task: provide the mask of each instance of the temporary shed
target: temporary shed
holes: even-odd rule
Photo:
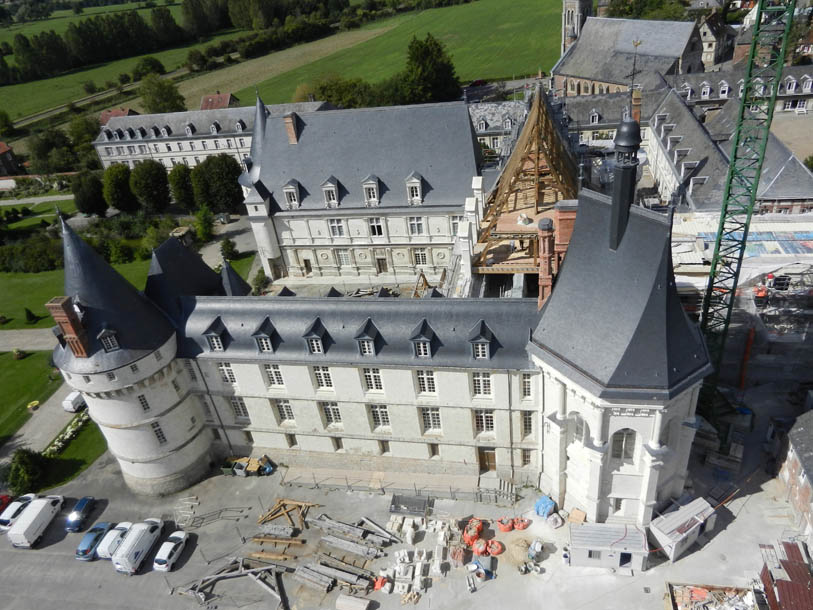
[[[570,565],[581,567],[598,567],[614,569],[626,569],[642,571],[646,569],[649,550],[645,528],[631,524],[597,523],[584,523],[580,525],[570,523]]]
[[[716,514],[710,503],[703,498],[696,498],[683,505],[677,502],[673,503],[669,510],[652,520],[649,527],[651,535],[659,548],[672,562],[681,555],[707,530],[713,528],[716,521]]]

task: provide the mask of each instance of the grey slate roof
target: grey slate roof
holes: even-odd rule
[[[86,331],[89,343],[88,358],[76,358],[69,347],[55,346],[53,357],[55,365],[61,369],[75,374],[96,374],[125,366],[147,355],[168,341],[174,332],[170,324],[159,308],[139,292],[75,233],[62,219],[63,247],[64,251],[65,295],[74,299],[74,303],[80,303],[83,312],[82,323]],[[120,349],[106,353],[97,337],[105,329],[115,331]]]
[[[300,208],[286,213],[294,216],[305,211],[326,210],[321,184],[332,175],[338,180],[339,210],[365,208],[362,183],[371,173],[379,178],[379,208],[408,207],[405,179],[414,171],[422,176],[423,203],[417,208],[431,206],[463,206],[466,197],[471,195],[471,178],[479,173],[480,152],[466,106],[463,102],[450,103],[298,113],[298,143],[289,145],[283,117],[269,116],[264,135],[255,132],[252,143],[262,141],[261,151],[252,149],[249,172],[241,176],[241,184],[254,187],[250,199],[270,193],[272,212],[284,211],[283,187],[291,178],[299,182]]]
[[[251,287],[232,267],[228,261],[224,260],[222,265],[221,272],[222,285],[223,293],[227,296],[245,296],[251,292]],[[186,293],[189,294],[201,294],[196,292]]]
[[[506,119],[512,119],[512,129],[523,124],[528,111],[527,105],[520,101],[505,101],[503,102],[487,102],[469,103],[468,108],[472,123],[478,135],[502,133],[506,130],[503,126]],[[485,121],[486,125],[485,130],[479,130],[480,121]]]
[[[672,397],[701,379],[711,371],[707,350],[699,329],[688,320],[677,295],[671,257],[671,218],[633,205],[624,237],[616,251],[609,248],[611,200],[608,196],[582,189],[572,238],[554,290],[542,309],[541,318],[529,344],[529,351],[598,396],[609,399],[661,400]]]
[[[774,134],[770,132],[766,149],[759,185],[757,191],[757,199],[764,201],[787,200],[813,200],[813,174]]]
[[[813,411],[808,411],[797,418],[788,435],[789,442],[800,461],[802,468],[809,479],[813,479]]]
[[[608,126],[616,126],[622,121],[624,110],[630,106],[630,92],[619,92],[593,95],[558,98],[564,105],[566,115],[570,123],[569,129],[573,130],[576,122],[579,128],[592,128]],[[653,113],[654,109],[659,105],[667,93],[667,87],[662,83],[660,87],[645,91],[641,99],[641,111],[642,121]],[[590,125],[590,119],[594,110],[598,115],[598,123]]]
[[[188,138],[185,131],[188,124],[193,125],[195,129],[193,137],[199,138],[203,135],[209,135],[212,124],[217,121],[221,128],[219,135],[224,136],[229,135],[250,134],[253,128],[255,116],[255,106],[210,110],[198,110],[170,113],[148,114],[114,117],[109,120],[95,140],[96,144],[108,142],[105,133],[109,131],[121,130],[126,139],[131,139],[128,134],[128,128],[132,129],[136,137],[132,139],[156,140],[167,139],[162,136],[155,137],[151,131],[154,126],[160,128],[169,126],[171,133],[170,138]],[[323,102],[302,102],[267,106],[267,111],[273,116],[281,116],[290,112],[313,112],[333,108],[330,104]],[[237,121],[242,121],[243,127],[241,131],[237,129]],[[139,127],[145,131],[146,137],[140,137]]]
[[[692,101],[699,101],[702,87],[705,82],[710,88],[710,99],[719,98],[720,85],[725,82],[729,87],[727,99],[738,99],[739,84],[744,80],[745,67],[734,69],[686,74],[671,75],[664,77],[670,85],[680,91],[687,83],[692,89]],[[780,87],[777,93],[778,97],[797,96],[803,93],[803,81],[808,80],[813,80],[813,65],[799,65],[797,66],[784,66],[780,82]],[[797,82],[794,92],[788,92],[784,84],[791,78]],[[810,96],[811,92],[805,94]]]
[[[569,76],[614,83],[629,84],[634,52],[633,40],[641,40],[642,44],[637,48],[636,72],[636,82],[647,86],[656,72],[669,73],[682,55],[695,29],[694,22],[653,21],[592,17],[588,17],[577,40],[553,68],[553,74]]]
[[[646,530],[634,525],[603,523],[570,524],[570,532],[571,548],[595,550],[608,550],[647,553],[648,549]]]
[[[294,297],[189,297],[184,300],[186,323],[180,343],[180,356],[185,357],[209,357],[282,363],[306,363],[312,365],[361,365],[412,367],[528,370],[530,366],[525,348],[531,331],[538,318],[536,299],[405,299],[383,298],[360,299],[347,297],[316,298]],[[484,319],[493,335],[489,361],[474,360],[470,338],[473,330],[478,329]],[[276,352],[261,354],[252,335],[267,317],[276,332]],[[411,340],[416,330],[424,328],[424,321],[433,331],[433,357],[416,358]],[[223,352],[210,352],[203,334],[219,316],[227,337]],[[309,354],[304,336],[318,319],[323,333],[324,355]],[[369,335],[375,340],[376,356],[360,357],[357,339]]]

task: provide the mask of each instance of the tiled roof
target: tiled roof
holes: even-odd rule
[[[230,93],[218,93],[214,94],[204,95],[201,99],[200,110],[212,110],[228,108],[239,103],[239,99]]]

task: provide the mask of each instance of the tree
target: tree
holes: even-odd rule
[[[168,178],[171,194],[175,204],[183,208],[188,211],[194,210],[195,204],[194,192],[192,186],[190,168],[184,164],[178,164],[170,172]]]
[[[252,294],[256,296],[262,295],[263,291],[268,284],[268,279],[263,269],[261,267],[256,274],[252,281]]]
[[[90,80],[83,83],[83,88],[85,92],[89,95],[96,93],[98,89],[95,83],[91,80]]]
[[[154,74],[150,74],[143,79],[138,92],[142,99],[145,110],[149,113],[160,113],[186,111],[186,109],[183,97],[178,90],[176,85],[169,80],[160,78]]]
[[[87,144],[92,143],[94,139],[98,136],[100,128],[100,124],[96,115],[86,115],[84,116],[78,116],[72,119],[68,127],[68,134],[74,148]]]
[[[192,71],[200,71],[206,66],[207,60],[203,53],[197,49],[191,49],[187,55],[186,66]]]
[[[38,490],[42,482],[45,471],[44,465],[47,459],[37,452],[29,449],[17,449],[14,453],[12,458],[8,475],[8,488],[15,496],[25,493]]]
[[[132,79],[129,73],[120,73],[118,76],[118,81],[121,85],[125,85],[131,82]]]
[[[104,199],[102,182],[95,173],[88,171],[83,171],[74,176],[72,183],[72,189],[75,199],[75,204],[78,210],[88,215],[96,214],[100,216],[104,216],[108,206]]]
[[[29,150],[32,167],[36,173],[45,174],[72,169],[75,158],[71,150],[71,142],[62,130],[51,128],[32,135],[29,140]]]
[[[14,128],[13,123],[6,111],[0,109],[0,137],[8,137],[14,133]]]
[[[193,169],[191,175],[192,186],[196,203],[199,207],[205,205],[215,212],[236,212],[243,199],[242,191],[237,180],[242,172],[240,165],[234,158],[228,155],[223,154],[208,157]]]
[[[137,199],[141,206],[147,213],[154,214],[162,213],[169,205],[170,201],[168,180],[166,171],[159,162],[152,160],[146,160],[135,166],[130,175],[130,189]]]
[[[408,47],[407,64],[402,78],[403,104],[452,101],[458,99],[461,95],[461,89],[455,71],[454,65],[443,44],[428,33],[423,41],[414,36]]]
[[[813,155],[809,155],[809,156],[805,158],[804,163],[807,168],[812,171],[813,171]]]
[[[152,56],[146,56],[139,60],[132,72],[133,81],[138,81],[150,74],[155,74],[160,75],[165,74],[166,71],[162,63],[156,58]]]
[[[204,243],[210,241],[213,235],[214,221],[214,215],[207,205],[204,204],[200,206],[195,214],[195,220],[194,225],[197,238],[200,242]]]
[[[131,173],[129,167],[124,164],[114,164],[107,168],[104,173],[103,180],[103,193],[105,200],[109,206],[115,208],[120,211],[130,213],[137,211],[139,207],[139,202],[133,194],[130,188],[130,177]]]
[[[150,17],[152,28],[155,34],[156,41],[161,49],[177,44],[185,38],[185,33],[177,24],[170,10],[166,6],[152,9]]]
[[[220,249],[222,257],[227,260],[233,260],[237,257],[238,253],[237,249],[236,244],[233,240],[227,238],[221,242]]]

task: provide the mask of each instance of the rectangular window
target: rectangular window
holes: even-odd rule
[[[391,426],[388,412],[388,407],[385,405],[370,405],[370,411],[374,429]]]
[[[374,355],[374,344],[372,340],[367,339],[359,340],[359,347],[361,355],[367,356],[370,355]]]
[[[477,433],[485,433],[494,431],[494,414],[493,410],[487,410],[477,409],[475,412],[475,429]]]
[[[244,138],[240,138],[239,141],[239,146],[241,147],[245,147],[245,142]]]
[[[326,425],[328,426],[342,423],[342,419],[340,410],[336,402],[318,402],[319,405],[324,415]]]
[[[623,504],[623,499],[621,498],[614,498],[612,501],[613,507],[613,511],[617,513],[622,512]]]
[[[85,375],[83,377],[83,381],[88,384],[92,383],[91,382],[91,378],[89,376]]]
[[[442,429],[441,424],[440,409],[435,407],[425,407],[420,408],[423,427],[423,433],[440,433]]]
[[[370,232],[371,236],[383,236],[383,227],[382,223],[381,218],[369,218],[368,220]]]
[[[436,387],[434,373],[432,370],[420,370],[416,371],[419,393],[436,393]]]
[[[179,384],[178,384],[177,380],[173,379],[172,378],[171,383],[175,391],[179,394],[181,393],[181,389]]]
[[[522,433],[523,437],[531,436],[533,433],[533,427],[534,411],[522,411]]]
[[[341,250],[336,250],[337,259],[339,267],[346,267],[351,265],[351,259],[350,255],[349,250],[343,249],[339,249]]]
[[[231,364],[227,362],[218,362],[217,365],[220,375],[222,383],[236,383],[236,378],[233,371]]]
[[[220,147],[220,145],[219,140],[214,140],[214,145],[215,149],[219,149]]]
[[[222,440],[221,437],[220,432],[216,429],[213,428],[211,429],[213,437],[215,441],[219,441]]]
[[[345,233],[343,223],[341,219],[328,219],[329,230],[332,237],[344,237]]]
[[[363,368],[363,376],[365,388],[366,391],[379,391],[383,390],[383,386],[380,369],[376,368]]]
[[[160,351],[156,350],[155,355],[156,361],[161,361],[163,357]]]
[[[150,406],[148,400],[147,400],[145,395],[137,395],[137,399],[141,407],[144,412],[148,412],[150,410]]]
[[[427,256],[425,248],[414,248],[412,252],[413,252],[413,261],[416,266],[423,265],[427,265]]]
[[[272,352],[273,348],[271,340],[269,337],[261,336],[257,338],[257,344],[260,352]]]
[[[295,190],[287,190],[284,191],[286,202],[289,206],[292,205],[297,204],[298,200],[297,199],[297,194]]]
[[[279,365],[273,364],[265,364],[264,367],[267,384],[273,387],[280,387],[284,386],[284,380]]]
[[[192,360],[184,360],[185,367],[190,378],[191,382],[196,382],[197,378],[196,374]]]
[[[220,337],[215,335],[207,337],[209,347],[211,351],[223,351],[223,344]]]
[[[332,377],[330,372],[329,367],[323,367],[317,366],[312,368],[318,389],[332,389],[333,387]]]
[[[439,456],[439,445],[434,443],[430,443],[429,445],[428,443],[428,450],[429,456],[430,458],[434,458]]]
[[[100,341],[105,352],[115,351],[119,349],[119,345],[117,340],[115,336],[111,335],[101,337]]]
[[[339,451],[343,449],[343,442],[341,438],[337,437],[332,437],[332,441],[333,445],[335,451]]]
[[[130,367],[131,372],[136,373],[138,373],[139,369],[137,364],[131,364]]]
[[[410,201],[420,200],[420,187],[416,185],[408,185],[408,194]]]
[[[472,375],[472,388],[474,396],[491,396],[491,384],[490,373],[484,372],[474,372]]]
[[[414,343],[415,347],[415,354],[417,357],[426,358],[430,357],[430,341],[417,341]]]
[[[158,440],[159,445],[164,445],[167,441],[166,437],[158,422],[152,422],[151,427],[157,440]]]
[[[365,201],[368,203],[377,201],[377,188],[374,186],[365,186],[364,189],[365,197]]]
[[[379,448],[380,454],[385,455],[389,454],[390,452],[390,446],[389,441],[379,441]]]
[[[297,439],[295,435],[293,434],[287,434],[286,433],[285,438],[287,445],[289,448],[293,448],[297,446]]]
[[[208,421],[213,421],[213,416],[211,408],[207,399],[202,396],[199,397],[200,403],[204,413],[204,418]]]
[[[597,560],[601,559],[601,553],[600,551],[588,550],[588,558],[591,559],[595,559]]]
[[[460,224],[464,220],[463,216],[456,215],[450,217],[451,225],[451,231],[452,237],[457,236]]]
[[[488,359],[489,355],[488,352],[488,343],[473,343],[473,354],[475,359]]]
[[[531,449],[521,449],[521,463],[523,467],[531,465]]]
[[[248,420],[249,416],[243,397],[231,397],[230,402],[233,412],[235,419],[242,420]]]
[[[113,372],[108,372],[107,375],[107,379],[110,381],[115,381],[116,379],[116,374]]]
[[[521,396],[523,399],[532,398],[532,377],[531,373],[522,373],[521,382]]]
[[[321,339],[315,338],[311,338],[307,340],[308,347],[311,354],[323,354],[323,347]]]
[[[408,217],[408,221],[409,235],[415,236],[424,234],[423,217]]]
[[[337,203],[336,190],[333,188],[325,188],[323,190],[325,202],[328,205]]]
[[[275,402],[279,417],[280,423],[287,423],[291,424],[295,423],[294,413],[289,401],[287,400],[277,400]]]

